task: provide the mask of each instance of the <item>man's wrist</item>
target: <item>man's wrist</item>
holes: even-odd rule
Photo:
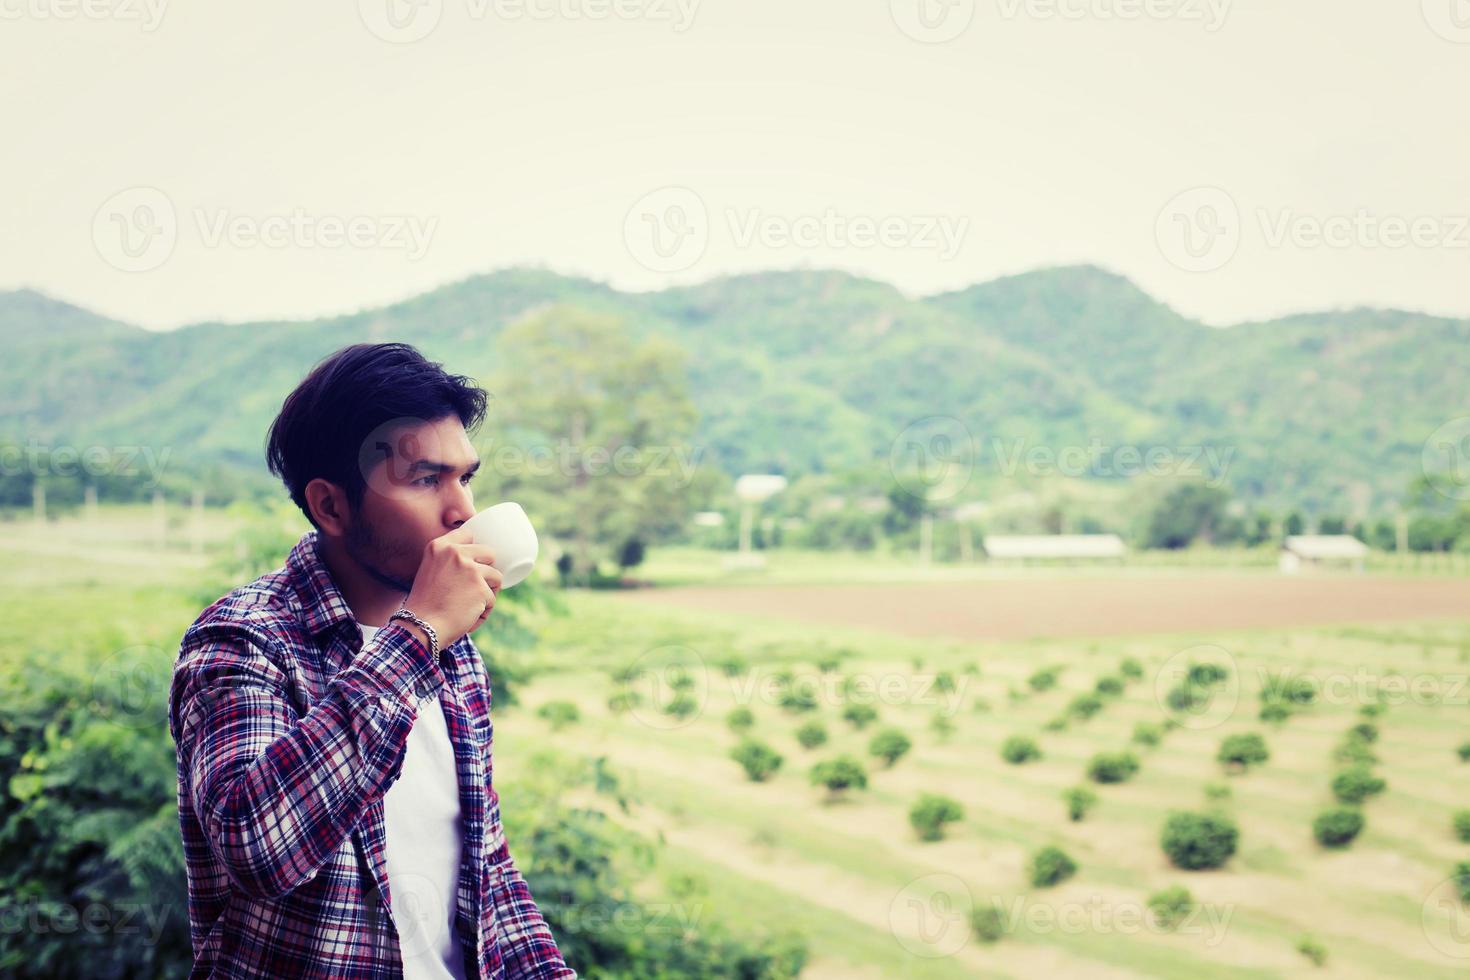
[[[436,659],[442,651],[437,629],[426,619],[406,608],[401,608],[390,616],[389,622],[401,622],[422,639],[431,656]]]

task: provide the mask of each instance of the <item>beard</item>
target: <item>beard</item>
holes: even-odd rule
[[[414,576],[411,572],[406,579],[387,571],[395,560],[413,556],[411,549],[384,539],[373,525],[360,510],[350,525],[344,538],[344,544],[347,554],[374,579],[383,585],[406,594],[411,591]]]

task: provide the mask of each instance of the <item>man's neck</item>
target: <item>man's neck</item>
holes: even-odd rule
[[[323,537],[321,541],[321,556],[337,587],[356,620],[365,625],[379,627],[386,625],[389,616],[402,606],[407,594],[381,582],[346,552],[337,541]]]

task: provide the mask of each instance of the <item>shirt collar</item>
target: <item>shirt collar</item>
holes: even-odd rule
[[[342,623],[356,623],[353,613],[343,597],[321,555],[321,544],[319,532],[313,529],[306,532],[292,549],[287,559],[287,570],[301,608],[306,629],[314,638]]]

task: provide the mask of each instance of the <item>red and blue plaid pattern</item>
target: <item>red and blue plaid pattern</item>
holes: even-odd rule
[[[186,858],[195,977],[262,978],[399,978],[403,970],[386,871],[383,796],[400,774],[406,743],[422,699],[440,695],[457,762],[465,843],[454,920],[467,968],[483,980],[574,977],[509,853],[493,787],[491,693],[481,657],[468,635],[442,651],[436,664],[417,635],[396,620],[374,636],[375,655],[358,660],[363,636],[318,552],[318,533],[311,530],[294,546],[284,566],[218,600],[204,611],[183,637],[169,695],[170,730],[177,747],[180,819]]]

